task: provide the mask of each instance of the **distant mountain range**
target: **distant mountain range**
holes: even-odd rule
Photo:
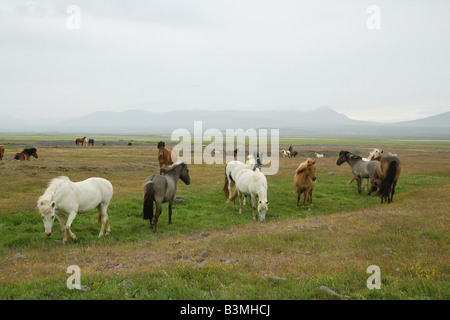
[[[281,136],[294,135],[299,136],[340,136],[344,137],[353,136],[381,137],[427,138],[450,139],[450,111],[423,119],[386,124],[375,122],[354,120],[327,107],[323,107],[307,112],[274,110],[270,111],[221,110],[217,111],[199,110],[185,110],[162,112],[148,112],[140,110],[131,110],[120,112],[103,111],[69,119],[49,122],[41,121],[35,124],[28,122],[26,126],[22,120],[9,117],[0,117],[0,132],[7,133],[30,133],[81,134],[85,135],[104,134],[170,135],[174,129],[183,128],[193,132],[194,121],[202,121],[203,131],[210,128],[216,128],[222,130],[240,128],[245,129],[278,128]]]

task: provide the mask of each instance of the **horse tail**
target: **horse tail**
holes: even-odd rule
[[[229,183],[228,178],[226,174],[225,172],[225,174],[224,185],[222,190],[226,198],[228,199],[230,195],[229,192],[228,185]]]
[[[230,202],[234,202],[238,195],[238,193],[237,189],[236,189],[233,195],[228,201]]]
[[[143,214],[143,219],[146,220],[150,220],[150,222],[153,218],[153,211],[154,191],[154,185],[152,181],[150,181],[144,185],[144,193]]]
[[[389,163],[389,166],[385,176],[379,188],[379,190],[376,195],[381,197],[382,199],[385,198],[389,198],[389,195],[391,191],[391,188],[395,178],[399,164],[398,161],[393,161]]]

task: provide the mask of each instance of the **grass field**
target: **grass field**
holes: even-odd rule
[[[0,141],[7,149],[0,167],[0,299],[304,299],[449,299],[449,208],[450,144],[445,142],[380,140],[300,139],[281,139],[280,149],[287,149],[290,143],[301,154],[296,158],[280,158],[280,168],[278,174],[267,177],[269,208],[265,223],[254,222],[249,207],[245,207],[241,216],[234,204],[226,202],[222,192],[225,165],[190,165],[191,186],[179,182],[177,194],[186,198],[187,204],[174,204],[172,225],[167,225],[167,203],[163,207],[156,235],[141,217],[144,179],[150,174],[158,172],[156,137],[97,137],[96,141],[107,140],[107,146],[76,147],[72,137],[49,136],[1,136]],[[43,193],[49,180],[64,174],[74,182],[98,175],[110,180],[115,188],[109,211],[112,233],[102,238],[97,237],[99,230],[95,211],[77,216],[72,225],[72,230],[78,237],[78,243],[61,244],[62,235],[56,222],[51,237],[44,236],[44,228],[36,207],[36,201]],[[403,167],[392,204],[380,205],[380,199],[357,193],[356,184],[346,185],[352,174],[349,165],[336,166],[337,153],[343,149],[367,155],[375,147],[398,154]],[[314,203],[311,211],[295,207],[293,175],[299,163],[316,152],[327,155],[316,162],[317,184],[314,190]],[[78,265],[81,270],[81,284],[89,287],[90,291],[69,290],[66,285],[69,265]],[[378,265],[381,271],[381,289],[369,290],[366,285],[369,265]],[[26,146],[36,146],[40,158],[24,162],[11,161],[14,154]],[[337,297],[321,290],[321,285],[336,291]],[[125,145],[133,140],[133,146]]]

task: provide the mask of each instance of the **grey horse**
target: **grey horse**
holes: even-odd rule
[[[178,179],[181,179],[188,186],[190,183],[189,171],[185,163],[177,163],[170,166],[161,168],[160,171],[163,175],[153,174],[147,177],[144,183],[143,220],[150,220],[150,228],[153,228],[153,232],[157,232],[157,225],[158,219],[162,211],[162,203],[169,202],[168,209],[168,224],[171,224],[172,208],[172,204],[174,200],[177,186]],[[156,202],[156,212],[154,217],[153,210],[153,202]]]
[[[339,157],[336,163],[339,166],[345,162],[349,164],[352,169],[352,172],[357,182],[358,189],[358,193],[361,193],[361,186],[363,178],[369,178],[370,180],[371,187],[368,194],[369,195],[377,189],[375,181],[375,175],[377,166],[381,162],[377,161],[365,161],[359,156],[347,151],[342,150],[339,154]]]

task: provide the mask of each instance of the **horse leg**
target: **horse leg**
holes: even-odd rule
[[[156,210],[153,225],[153,230],[155,234],[157,230],[157,225],[158,219],[162,211],[162,203],[156,202]]]
[[[355,180],[355,176],[354,178],[353,176],[351,180],[347,182],[347,185],[349,185]]]
[[[110,232],[110,228],[108,216],[107,211],[107,206],[100,204],[98,208],[98,211],[100,215],[101,221],[101,229],[99,235],[99,237],[103,236],[105,227],[106,227],[106,234],[108,235]]]
[[[297,202],[296,206],[298,209],[299,205],[299,202],[301,197],[301,193],[298,189],[296,190],[297,194]]]
[[[65,228],[65,222],[63,218],[58,215],[56,215],[57,218],[60,224],[61,231],[63,235],[63,243],[66,243],[67,239],[67,234]]]
[[[243,193],[241,193],[241,192],[237,190],[238,194],[239,202],[239,214],[242,214],[242,209],[243,197]]]
[[[78,212],[71,211],[67,219],[67,221],[64,228],[65,228],[66,231],[68,231],[69,235],[73,242],[76,242],[77,240],[77,238],[75,234],[71,232],[70,228],[73,221],[77,213]]]
[[[361,193],[361,189],[362,179],[363,178],[357,177],[356,178],[358,189],[358,193]]]
[[[173,199],[169,202],[168,207],[168,214],[169,218],[168,219],[168,223],[169,225],[173,223],[171,221],[172,211],[172,207]]]

